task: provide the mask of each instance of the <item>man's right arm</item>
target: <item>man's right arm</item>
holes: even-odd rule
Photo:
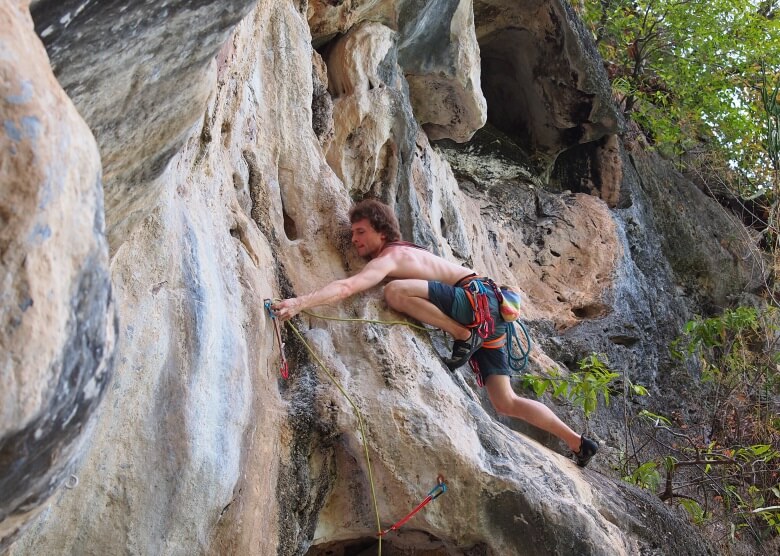
[[[312,307],[329,304],[340,301],[362,291],[366,290],[380,283],[394,268],[394,261],[388,257],[382,257],[371,261],[357,274],[349,278],[334,281],[322,288],[304,296],[284,300],[271,306],[275,314],[282,320],[288,320],[303,310]]]
[[[272,308],[276,316],[283,320],[288,320],[303,310],[308,308],[327,304],[347,298],[352,294],[345,280],[337,280],[316,291],[306,295],[294,298],[287,299],[273,305]]]

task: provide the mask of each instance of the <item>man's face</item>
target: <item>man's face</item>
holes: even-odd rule
[[[367,219],[361,219],[351,224],[352,238],[352,242],[360,256],[367,259],[371,259],[378,255],[385,243],[386,239],[385,234],[376,231]]]

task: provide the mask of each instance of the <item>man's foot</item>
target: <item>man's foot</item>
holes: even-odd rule
[[[450,370],[454,370],[467,363],[475,352],[482,347],[483,340],[475,330],[472,330],[470,337],[465,340],[456,340],[453,345],[452,355],[449,359],[445,359],[445,363]]]
[[[599,444],[591,439],[581,436],[581,441],[579,449],[575,454],[577,465],[581,467],[585,467],[597,452],[599,448]]]

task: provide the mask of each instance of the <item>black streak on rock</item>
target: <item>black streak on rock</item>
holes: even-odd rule
[[[71,306],[71,317],[67,328],[70,333],[63,349],[61,360],[54,364],[60,367],[56,384],[44,412],[24,428],[0,439],[0,522],[11,516],[31,511],[44,502],[62,483],[72,462],[79,438],[102,399],[113,370],[114,351],[105,349],[111,344],[107,334],[109,325],[113,327],[112,336],[116,336],[118,324],[112,305],[111,285],[108,270],[94,257],[86,263],[77,283]],[[0,539],[0,550],[12,539]]]

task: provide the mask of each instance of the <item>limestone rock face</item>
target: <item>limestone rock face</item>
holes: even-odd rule
[[[222,2],[183,0],[150,3],[127,0],[100,2],[77,0],[36,0],[30,6],[37,32],[46,46],[56,76],[97,138],[101,154],[105,187],[105,202],[112,251],[116,249],[136,223],[142,219],[155,204],[160,192],[159,183],[153,181],[183,143],[192,127],[202,115],[202,109],[214,86],[213,59],[233,27],[255,3],[251,0],[226,0]]]
[[[315,44],[328,42],[337,33],[344,33],[357,27],[362,22],[374,22],[395,31],[392,45],[385,48],[392,58],[384,65],[375,65],[379,72],[396,72],[394,65],[398,64],[406,78],[405,82],[417,122],[422,125],[430,139],[448,138],[460,142],[468,140],[485,122],[487,108],[480,84],[479,49],[474,31],[472,0],[402,0],[398,2],[357,1],[353,2],[332,2],[328,0],[314,0],[309,7],[308,16]],[[352,46],[357,47],[353,39]]]
[[[735,216],[722,210],[697,188],[690,188],[690,182],[669,165],[655,170],[657,158],[641,150],[631,150],[629,157],[631,169],[636,172],[643,192],[652,204],[656,223],[663,238],[660,245],[685,295],[707,310],[728,306],[739,292],[750,292],[760,288],[766,278],[766,272],[750,254],[755,250],[754,239],[739,225]]]
[[[92,134],[54,78],[43,45],[34,33],[25,2],[7,2],[0,5],[0,109],[3,125],[0,135],[0,391],[0,548],[49,498],[67,477],[92,426],[92,418],[111,376],[116,331],[104,223],[99,153]]]
[[[474,27],[472,0],[441,0],[427,3],[411,2],[400,11],[400,30],[403,37],[399,45],[399,63],[404,69],[415,114],[430,140],[448,138],[460,142],[470,139],[476,130],[482,127],[486,120],[487,105],[482,93],[480,81],[480,57]]]
[[[577,469],[559,443],[524,424],[498,415],[467,369],[450,374],[438,357],[449,348],[440,333],[374,322],[402,318],[386,307],[380,286],[280,327],[291,377],[280,378],[281,352],[264,300],[305,294],[363,268],[350,247],[346,214],[354,199],[377,196],[396,210],[405,238],[523,291],[525,316],[535,341],[529,372],[574,368],[579,357],[599,350],[632,379],[654,388],[667,341],[693,308],[745,286],[743,267],[735,268],[733,280],[694,299],[685,294],[662,240],[673,204],[655,195],[640,155],[626,151],[614,135],[620,124],[572,13],[555,0],[529,3],[443,0],[312,0],[310,4],[263,0],[220,42],[248,3],[189,2],[141,3],[66,4],[47,40],[57,71],[95,131],[114,200],[105,213],[114,239],[110,270],[120,321],[114,378],[73,471],[74,481],[47,504],[33,496],[26,507],[41,512],[24,532],[9,536],[15,524],[2,514],[0,533],[12,556],[47,554],[172,554],[300,555],[377,554],[377,533],[410,512],[442,476],[449,490],[382,542],[384,555],[711,554],[695,528],[652,496],[609,476],[622,448],[611,409],[600,411],[589,424],[603,448],[588,470]],[[124,111],[113,113],[115,82],[100,70],[69,74],[62,60],[78,60],[89,40],[67,33],[66,14],[107,48],[139,75]],[[73,298],[103,304],[103,326],[107,324],[106,297],[74,282],[53,298],[68,308]],[[95,177],[73,210],[99,214]],[[28,220],[39,203],[23,196],[6,204]],[[586,428],[581,416],[552,402],[552,409],[579,430]],[[138,108],[174,89],[182,95],[147,112]],[[17,464],[22,475],[35,468],[15,452],[0,463]],[[48,118],[65,126],[68,109],[52,105]],[[41,373],[24,387],[44,392],[49,376]],[[58,250],[59,255],[89,251],[87,240]],[[3,298],[3,314],[21,311],[17,298]],[[696,197],[689,214],[713,210],[713,205]],[[557,152],[575,147],[554,171],[549,171]],[[30,179],[17,176],[10,193],[24,192]],[[26,275],[16,266],[3,275],[14,284]],[[41,0],[32,5],[34,16],[56,8]],[[54,22],[41,16],[35,26],[42,36]],[[110,13],[122,34],[108,41]],[[159,82],[152,78],[156,59],[163,60]],[[699,228],[680,232],[706,242]],[[521,96],[501,100],[517,84]],[[13,345],[36,340],[32,330]],[[682,181],[668,195],[687,192]]]
[[[550,170],[558,154],[576,145],[595,141],[620,129],[621,118],[611,99],[611,93],[598,55],[568,3],[555,0],[475,0],[474,7],[477,35],[482,63],[482,86],[489,106],[488,120],[501,130],[516,137],[521,147],[530,154],[535,170],[544,174]]]

